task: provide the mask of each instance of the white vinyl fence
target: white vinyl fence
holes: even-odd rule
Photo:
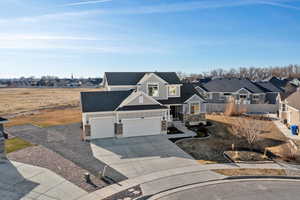
[[[239,107],[241,109],[245,110],[246,112],[257,113],[265,112],[268,113],[276,113],[279,109],[279,105],[277,104],[236,104],[235,106]],[[227,104],[213,103],[206,103],[206,111],[207,113],[220,112],[224,112]]]

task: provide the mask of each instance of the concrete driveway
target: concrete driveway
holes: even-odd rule
[[[133,178],[155,172],[187,166],[200,165],[194,159],[169,140],[164,136],[143,136],[139,137],[122,138],[116,139],[114,138],[91,140],[91,147],[94,157],[105,163],[129,178]]]

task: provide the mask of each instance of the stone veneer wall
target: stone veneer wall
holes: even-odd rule
[[[187,114],[183,115],[183,121],[186,122],[199,122],[204,121],[206,120],[205,113],[201,113],[199,114],[194,115],[190,114]]]
[[[166,120],[162,120],[161,123],[161,132],[166,132],[168,127],[168,124]]]
[[[121,123],[115,123],[115,136],[122,136],[123,134],[123,124]]]

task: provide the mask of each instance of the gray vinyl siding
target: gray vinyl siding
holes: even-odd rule
[[[148,83],[158,83],[159,85],[159,96],[157,97],[152,97],[155,99],[165,99],[169,98],[167,96],[168,89],[166,84],[159,79],[154,76],[152,76],[148,79],[138,87],[139,92],[140,91],[142,91],[147,94],[148,94],[148,92],[147,87]]]
[[[261,104],[265,103],[266,97],[266,95],[262,93],[253,93],[255,94],[250,93],[246,90],[241,90],[237,93],[231,93],[231,97],[232,97],[236,100],[240,100],[240,94],[244,94],[248,96],[249,97],[245,100],[249,100],[251,103],[256,104]],[[223,93],[211,92],[210,91],[208,102],[213,103],[227,103],[226,97],[225,96],[223,100],[221,97],[221,94]],[[254,95],[258,95],[259,97],[258,99],[254,99],[253,97]],[[226,93],[225,91],[224,93]]]
[[[83,123],[85,126],[86,122],[89,122],[91,118],[106,117],[111,117],[116,115],[113,113],[94,113],[92,114],[88,113],[84,113],[82,116]]]
[[[125,104],[129,106],[132,105],[150,105],[157,104],[157,102],[155,102],[149,99],[150,98],[143,97],[143,104],[140,104],[139,101],[139,96],[137,97],[133,100],[127,104]]]
[[[120,120],[125,119],[129,119],[140,118],[145,117],[143,118],[152,117],[161,117],[165,116],[165,115],[167,111],[156,111],[150,112],[152,111],[148,111],[144,112],[143,111],[139,112],[129,112],[119,113],[118,115]]]
[[[211,96],[212,101],[219,101],[220,99],[220,93],[212,93],[210,94]]]

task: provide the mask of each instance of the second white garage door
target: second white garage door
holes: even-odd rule
[[[94,118],[90,119],[91,129],[91,139],[104,138],[114,137],[114,118],[112,117],[100,117],[98,118]]]
[[[156,135],[161,133],[161,117],[154,117],[152,118],[148,118],[128,119],[124,119],[122,120],[123,124],[123,135],[124,137],[139,136],[152,135]]]

